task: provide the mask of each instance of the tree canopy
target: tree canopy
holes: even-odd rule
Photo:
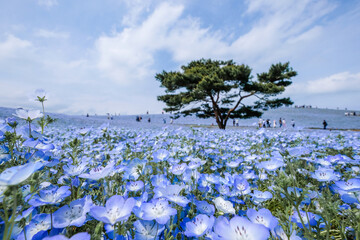
[[[193,115],[193,114],[200,118],[207,118],[214,117],[220,129],[225,129],[228,119],[243,118],[260,117],[264,111],[270,108],[275,108],[294,103],[288,98],[276,98],[276,96],[284,92],[286,87],[292,83],[291,78],[298,74],[290,67],[289,62],[283,63],[272,64],[268,72],[257,74],[256,81],[251,74],[252,69],[246,65],[237,65],[233,60],[225,61],[206,59],[200,59],[202,60],[192,61],[188,65],[180,67],[182,71],[174,71],[158,73],[155,77],[161,83],[161,87],[167,88],[164,95],[158,96],[158,100],[163,101],[166,105],[165,111],[175,114],[175,117]]]

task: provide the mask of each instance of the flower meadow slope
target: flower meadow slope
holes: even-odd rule
[[[105,124],[100,127],[84,128],[76,126],[41,128],[42,135],[31,123],[33,117],[24,113],[17,116],[30,120],[22,126],[13,117],[0,122],[0,231],[2,239],[204,239],[359,239],[360,229],[360,133],[352,132],[304,131],[226,130],[158,128],[145,129],[111,127]]]

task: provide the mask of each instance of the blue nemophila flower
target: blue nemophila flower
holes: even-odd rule
[[[346,181],[338,181],[334,184],[342,190],[350,192],[360,191],[360,178],[352,178],[354,179],[349,179],[349,180],[345,182]]]
[[[123,178],[127,180],[137,180],[139,177],[141,173],[142,175],[145,168],[147,160],[141,160],[137,158],[133,159],[132,159],[127,166],[127,170],[124,173]]]
[[[0,165],[3,161],[4,162],[8,161],[11,157],[11,154],[10,156],[8,147],[4,146],[5,145],[0,145]],[[0,137],[0,141],[2,141],[1,136],[4,134],[1,134],[2,133],[0,130],[0,135],[1,135]]]
[[[261,162],[257,164],[257,167],[260,169],[264,169],[268,171],[274,171],[281,167],[282,167],[286,164],[284,162],[279,160],[273,159],[269,161],[267,161]]]
[[[144,182],[142,181],[136,181],[132,182],[128,182],[126,185],[126,189],[131,192],[135,192],[138,191],[144,187]]]
[[[172,166],[171,171],[170,169],[171,173],[173,173],[175,175],[182,175],[185,171],[187,169],[187,165],[186,163],[182,163],[180,164],[179,164]]]
[[[171,184],[170,180],[167,179],[166,175],[162,174],[163,175],[155,175],[151,177],[151,182],[154,187],[159,187],[164,188],[169,185]]]
[[[224,175],[224,177],[220,179],[220,182],[228,186],[232,186],[234,184],[235,178],[238,175],[234,176],[227,172],[225,172]]]
[[[245,240],[264,240],[268,239],[270,235],[268,229],[262,225],[253,223],[247,219],[243,217],[235,216],[229,221],[224,217],[220,216],[217,220],[214,227],[215,233],[219,235],[222,239],[226,239],[230,240],[234,239]]]
[[[159,224],[155,221],[138,220],[134,222],[135,232],[135,238],[133,239],[142,240],[159,239],[160,234],[164,231],[165,227],[164,226]]]
[[[153,153],[153,158],[154,160],[152,161],[157,162],[163,161],[168,159],[170,155],[170,152],[164,149],[161,149],[157,150],[157,151]]]
[[[317,163],[325,167],[328,167],[332,165],[330,161],[323,159],[317,159]]]
[[[189,184],[189,190],[197,187],[195,186],[197,185],[192,184],[193,182],[197,182],[199,179],[201,175],[196,169],[194,170],[189,169],[191,168],[187,168],[185,172],[183,173],[182,177],[182,181],[188,184]]]
[[[170,201],[179,205],[183,207],[186,207],[189,202],[190,202],[185,196],[177,195],[167,195],[166,198]]]
[[[234,182],[234,191],[239,192],[239,193],[244,195],[249,193],[250,191],[250,186],[247,180],[244,178],[240,176],[236,176]]]
[[[332,155],[326,157],[326,160],[330,161],[331,163],[342,164],[346,163],[347,161],[351,160],[348,156],[339,154],[338,154],[334,156],[330,156]]]
[[[77,176],[83,173],[88,169],[87,164],[86,162],[81,162],[77,165],[70,165],[72,164],[64,165],[63,167],[64,173],[65,173],[70,176]]]
[[[311,150],[309,148],[300,146],[295,147],[289,148],[287,150],[290,155],[296,157],[303,156],[301,155],[306,155],[311,153]]]
[[[142,218],[145,220],[156,220],[157,223],[161,224],[165,224],[169,221],[170,217],[171,216],[175,215],[177,213],[176,209],[173,208],[172,209],[167,200],[157,199],[151,202],[142,204],[141,209],[143,213]]]
[[[71,202],[69,206],[67,205],[64,206],[57,210],[53,215],[53,223],[54,227],[59,228],[63,228],[69,226],[74,226],[79,227],[83,225],[84,225],[86,219],[86,215],[90,210],[90,209],[93,205],[92,201],[90,196],[85,196],[84,198],[78,199]]]
[[[99,206],[95,206],[91,207],[90,211],[90,215],[96,219],[96,220],[101,221],[105,223],[113,225],[118,222],[121,221],[126,221],[130,215],[134,206],[135,206],[136,202],[137,201],[133,198],[124,199],[124,197],[117,195],[115,195],[111,197],[106,201],[105,207]]]
[[[44,189],[40,190],[39,194],[34,196],[32,199],[30,199],[28,203],[34,207],[46,205],[50,204],[50,205],[59,203],[65,198],[71,194],[70,187],[68,186],[61,186],[60,188],[57,186],[52,185]]]
[[[184,186],[178,185],[169,185],[164,188],[158,187],[154,189],[155,196],[153,197],[156,198],[164,197],[170,201],[175,203],[183,207],[184,207],[190,202],[186,197],[179,195],[181,190],[184,189]]]
[[[27,210],[25,210],[20,214],[16,217],[15,221],[17,222],[23,219],[24,217],[25,219],[28,218],[29,215],[32,214],[36,213],[35,208],[33,207],[28,208]]]
[[[198,162],[192,161],[188,163],[187,169],[193,170],[196,169],[202,165],[201,162]]]
[[[85,136],[90,132],[91,128],[82,128],[79,130],[79,134],[84,137]]]
[[[360,195],[358,194],[356,194],[352,192],[348,192],[342,191],[340,189],[339,193],[341,197],[341,200],[344,202],[349,204],[360,203]]]
[[[89,233],[85,232],[81,232],[74,235],[70,238],[65,237],[67,236],[61,235],[57,235],[49,237],[46,237],[42,240],[89,240],[91,239],[91,235]]]
[[[243,160],[244,159],[240,159],[241,158],[228,162],[225,163],[227,167],[233,168],[237,168]]]
[[[205,214],[209,216],[213,215],[215,213],[215,209],[214,205],[207,203],[209,202],[203,201],[197,201],[195,202],[197,209],[197,211],[202,214]]]
[[[334,181],[338,180],[338,176],[337,178],[336,174],[333,169],[323,168],[319,168],[318,170],[314,170],[316,171],[312,174],[311,174],[313,178],[314,178],[321,182],[325,182]]]
[[[258,204],[268,200],[272,198],[274,196],[269,192],[267,191],[263,192],[256,190],[255,189],[253,194],[250,195],[252,195],[252,199],[255,204]]]
[[[211,174],[202,174],[202,177],[204,177],[206,181],[212,184],[216,184],[220,183],[220,179],[219,175]]]
[[[278,225],[278,221],[272,214],[268,209],[263,208],[258,211],[257,211],[254,209],[248,209],[246,215],[247,213],[247,217],[254,223],[261,224],[268,228],[268,229],[273,230]]]
[[[209,216],[203,214],[199,214],[192,220],[186,223],[186,229],[184,233],[187,237],[200,237],[207,233],[209,231],[210,231],[213,226],[215,219],[215,217],[213,216],[207,217]]]
[[[41,162],[37,161],[38,162],[30,162],[23,165],[11,167],[7,169],[4,170],[0,175],[0,185],[10,186],[11,185],[16,185],[24,181],[29,177],[36,171],[42,167],[44,166]]]
[[[225,200],[221,197],[218,197],[213,201],[217,210],[221,212],[226,214],[227,213],[235,214],[235,210],[232,203],[229,201]]]
[[[290,237],[291,238],[288,238],[285,232],[281,227],[282,226],[278,226],[275,228],[275,232],[278,237],[282,240],[302,240],[302,238],[296,235],[296,231],[293,231]]]
[[[307,212],[300,210],[300,217],[299,214],[296,212],[295,211],[291,218],[291,221],[297,224],[299,228],[303,228],[301,221],[301,220],[302,219],[305,225],[305,227],[311,226],[315,226],[317,223],[317,222],[316,218],[320,218],[318,216],[310,212]],[[299,218],[301,217],[301,219]]]
[[[179,185],[173,184],[175,185],[169,185],[162,187],[156,187],[154,190],[154,194],[155,192],[154,198],[166,197],[170,195],[179,195],[180,193],[184,188],[184,186],[183,185]]]
[[[230,193],[230,188],[227,186],[223,184],[217,184],[216,183],[215,188],[219,193],[220,195],[224,196],[228,196]]]
[[[247,171],[243,172],[242,176],[246,179],[256,179],[257,177],[257,176],[254,170],[245,170]]]
[[[35,140],[31,138],[25,140],[22,145],[24,147],[28,147],[33,148],[39,150],[46,151],[53,150],[55,148],[53,144],[49,144],[45,143],[39,139]]]
[[[25,225],[25,234],[23,232],[19,234],[17,240],[23,240],[25,239],[25,235],[27,240],[31,240],[35,235],[43,233],[45,231],[46,231],[51,228],[51,219],[50,214],[47,214],[43,213],[34,216],[31,221],[26,227]]]
[[[80,178],[84,178],[94,180],[98,180],[107,177],[114,169],[114,162],[110,162],[106,167],[100,166],[96,167],[92,169],[91,169],[89,173],[84,173],[79,175]]]

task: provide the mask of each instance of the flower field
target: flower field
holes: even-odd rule
[[[224,239],[360,239],[360,133],[354,132],[255,130],[248,129],[236,130],[218,130],[169,127],[165,128],[122,128],[105,124],[99,127],[83,128],[76,126],[43,125],[38,132],[33,125],[32,119],[44,117],[40,112],[24,112],[16,113],[17,118],[8,118],[0,123],[0,231],[1,239]],[[29,123],[22,123],[18,118],[25,119]]]

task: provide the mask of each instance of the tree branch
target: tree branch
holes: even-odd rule
[[[251,96],[255,95],[255,93],[257,92],[253,91],[247,95],[241,96],[236,104],[233,108],[229,109],[229,110],[225,118],[225,125],[231,113],[232,112],[238,107],[242,100]]]

